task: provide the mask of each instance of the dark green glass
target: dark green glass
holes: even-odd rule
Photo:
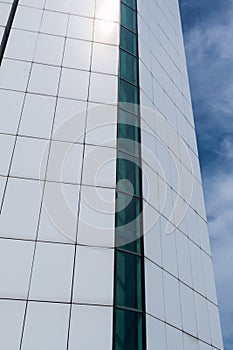
[[[139,229],[129,229],[122,227],[118,227],[120,228],[116,228],[116,245],[118,248],[128,252],[132,252],[134,253],[141,254],[141,237],[137,238],[138,235],[139,237]],[[138,220],[138,227],[140,227],[140,223]],[[128,240],[132,239],[131,240],[131,241]]]
[[[119,108],[118,113],[118,122],[124,124],[128,124],[135,127],[140,127],[140,121],[138,115],[139,114],[133,114],[124,109]]]
[[[122,124],[118,124],[118,147],[119,151],[126,153],[130,156],[134,157],[139,158],[140,154],[139,133],[140,132],[139,128],[128,124],[124,124],[120,123]]]
[[[136,35],[125,28],[123,27],[121,27],[121,33],[120,44],[120,48],[121,48],[133,54],[133,55],[137,55],[137,40]]]
[[[142,207],[140,199],[125,193],[119,192],[118,190],[117,194],[116,207],[116,223],[115,221],[116,229],[116,243],[117,247],[120,247],[126,250],[136,252],[140,254],[141,252],[140,240],[141,230],[141,217]],[[118,182],[118,187],[120,187],[119,184]]]
[[[136,11],[135,11],[127,6],[123,4],[121,4],[121,25],[132,31],[132,32],[136,33],[137,26],[136,21]]]
[[[116,297],[115,302],[117,306],[129,308],[138,310],[142,311],[142,298],[141,283],[142,279],[141,262],[141,257],[133,254],[119,251],[117,251],[116,254]]]
[[[138,106],[139,102],[138,91],[137,87],[136,87],[125,81],[121,79],[120,78],[119,89],[119,104],[123,103],[125,108],[129,109],[127,110],[129,111],[136,114],[138,111]],[[130,105],[126,106],[125,107],[125,103],[127,103]]]
[[[137,78],[137,58],[134,56],[123,50],[121,50],[120,53],[120,77],[130,82],[135,85],[138,83]]]
[[[141,171],[138,158],[134,158],[127,154],[125,154],[121,152],[122,153],[118,153],[118,157],[117,161],[118,167],[118,173],[117,180],[119,183],[117,186],[118,190],[126,192],[131,193],[131,188],[129,188],[128,183],[129,182],[131,183],[133,190],[134,190],[133,195],[140,197],[141,196],[140,185],[141,176],[140,175]],[[126,182],[122,180],[127,180],[127,182]],[[134,204],[136,203],[131,203]]]
[[[141,206],[141,202],[140,198],[135,197],[129,194],[118,191],[117,194],[117,199],[119,203],[117,210],[117,227],[128,225],[132,223],[136,224],[139,220],[142,209]],[[138,228],[136,229],[139,229],[139,225]]]
[[[123,3],[129,6],[133,9],[135,10],[136,8],[135,0],[122,0],[122,4]]]
[[[135,126],[125,123],[122,123],[118,124],[118,133],[119,137],[123,138],[137,142],[139,142],[139,135],[140,131],[139,127]]]
[[[118,146],[119,150],[130,154],[134,156],[135,157],[139,157],[140,155],[140,128],[139,123],[140,125],[139,119],[137,116],[130,113],[125,110],[119,108],[118,113]]]
[[[142,331],[141,333],[142,325],[142,315],[139,313],[118,309],[116,311],[116,316],[118,320],[116,328],[115,337],[115,350],[142,350],[143,348]]]
[[[117,180],[116,203],[115,226],[116,247],[115,252],[115,264],[114,327],[113,350],[145,350],[146,344],[143,337],[145,336],[144,307],[143,256],[143,244],[141,236],[142,230],[142,174],[140,166],[140,121],[138,75],[138,66],[137,23],[136,0],[121,0],[120,52],[119,93],[118,123],[117,138],[118,136],[117,151]]]

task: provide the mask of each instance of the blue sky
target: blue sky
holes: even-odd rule
[[[226,350],[232,350],[233,346],[233,38],[233,0],[198,0],[192,1],[180,0],[180,6],[181,10],[188,67],[199,149],[207,211],[217,286],[224,340]]]

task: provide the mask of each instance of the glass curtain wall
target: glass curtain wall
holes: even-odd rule
[[[115,223],[116,229],[115,270],[114,320],[113,350],[141,350],[145,349],[145,308],[144,285],[144,268],[142,226],[142,188],[140,160],[140,125],[139,94],[138,51],[137,24],[137,5],[136,0],[121,0],[120,53],[119,86],[118,129],[117,179],[116,204],[116,219]]]

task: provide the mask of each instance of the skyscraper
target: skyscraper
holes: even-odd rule
[[[223,349],[217,301],[196,141],[178,4],[177,0],[8,0],[0,2],[0,139],[1,151],[0,174],[0,345],[3,350],[87,350],[92,349],[111,350],[210,350]]]

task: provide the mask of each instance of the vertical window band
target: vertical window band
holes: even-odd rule
[[[12,4],[12,5],[8,19],[2,38],[2,40],[0,46],[0,67],[2,62],[6,47],[9,37],[12,26],[16,12],[19,1],[20,0],[14,0]]]
[[[146,345],[145,288],[143,231],[142,212],[143,208],[142,189],[141,152],[140,141],[141,143],[140,112],[139,108],[140,100],[139,73],[137,7],[137,0],[121,0],[120,52],[119,53],[119,79],[117,149],[117,179],[116,202],[115,229],[115,239],[116,243],[115,254],[114,295],[113,349],[114,350],[146,350]],[[127,187],[122,180],[132,184],[133,193],[130,193]]]

